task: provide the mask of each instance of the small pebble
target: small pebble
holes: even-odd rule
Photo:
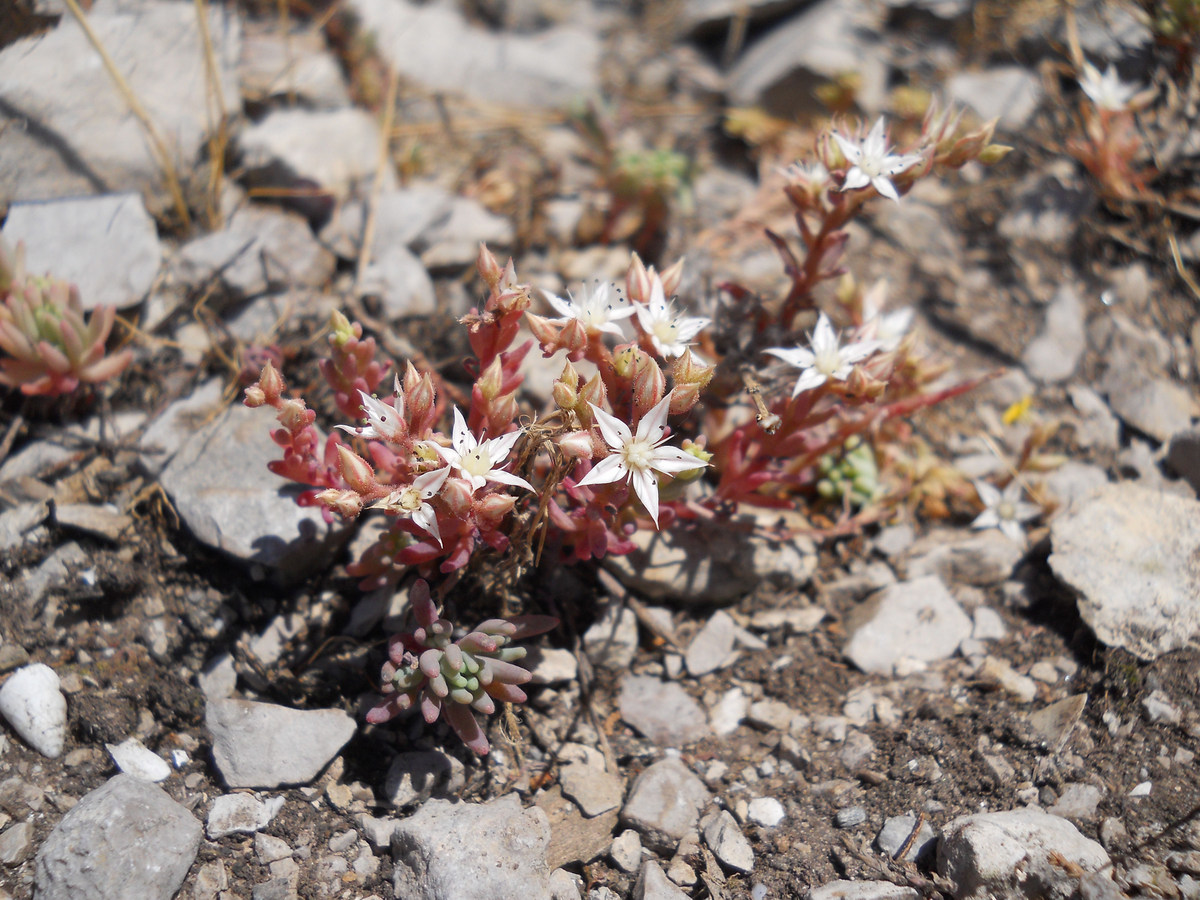
[[[838,811],[834,818],[835,825],[839,828],[848,829],[856,826],[866,821],[867,817],[867,812],[862,806],[852,806]]]
[[[754,799],[748,803],[747,818],[754,824],[767,828],[772,828],[780,824],[786,816],[783,805],[777,799],[768,797]]]

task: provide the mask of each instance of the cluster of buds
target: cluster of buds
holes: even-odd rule
[[[443,717],[470,749],[481,756],[489,751],[489,742],[474,713],[489,715],[496,711],[496,701],[521,704],[528,698],[518,686],[531,679],[530,671],[514,664],[526,656],[526,648],[511,645],[515,641],[543,633],[557,627],[557,618],[533,615],[487,620],[468,633],[455,637],[452,622],[439,616],[425,580],[416,581],[408,594],[418,627],[411,633],[393,635],[389,641],[389,658],[382,668],[382,701],[367,713],[367,722],[375,724],[386,722],[407,709],[419,708],[428,725]]]
[[[82,383],[96,384],[118,375],[133,359],[129,349],[107,355],[106,343],[115,320],[115,307],[99,306],[86,316],[77,286],[52,277],[34,277],[26,273],[24,244],[18,244],[14,255],[0,244],[0,349],[5,355],[0,357],[0,384],[20,389],[23,394],[55,397],[74,392]]]

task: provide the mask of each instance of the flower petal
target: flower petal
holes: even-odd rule
[[[519,429],[489,440],[485,442],[487,452],[494,468],[506,459],[513,446],[523,433],[523,429]]]
[[[769,348],[762,352],[772,355],[798,368],[811,368],[815,363],[815,355],[810,349],[797,347],[793,349],[779,348]]]
[[[673,391],[670,391],[642,418],[637,427],[636,438],[654,443],[663,439],[666,429],[666,422]]]
[[[882,196],[898,202],[900,198],[896,189],[892,183],[886,178],[881,175],[870,179],[870,182],[877,192]]]
[[[630,482],[635,492],[655,524],[656,529],[658,527],[659,501],[657,480],[651,473],[645,470],[631,471]]]
[[[576,485],[584,486],[617,482],[624,479],[629,472],[628,468],[622,457],[618,455],[609,455],[593,467]]]
[[[414,523],[427,532],[434,538],[439,547],[443,546],[435,511],[430,504],[425,503],[412,513],[411,518]]]
[[[857,143],[847,139],[835,131],[831,135],[841,151],[846,160],[855,165],[862,158],[862,152]]]
[[[476,438],[469,430],[460,410],[455,405],[454,410],[454,422],[452,432],[452,444],[455,450],[461,455],[478,446],[478,442]]]
[[[579,311],[571,300],[565,300],[547,291],[542,291],[543,295],[547,301],[560,316],[568,318],[579,318]]]
[[[619,450],[627,445],[634,438],[630,429],[625,423],[595,406],[589,402],[589,405],[593,411],[602,436],[610,448]]]
[[[827,378],[824,374],[811,368],[804,371],[799,377],[793,389],[792,396],[794,398],[804,391],[813,389],[825,383]]]
[[[694,469],[707,467],[709,464],[679,448],[663,446],[655,449],[654,453],[649,463],[650,467],[664,474],[673,475]]]
[[[414,480],[412,485],[420,494],[423,499],[428,500],[438,493],[450,472],[450,466],[446,466],[439,469],[417,476]]]
[[[523,488],[534,492],[534,487],[524,479],[506,471],[497,469],[493,469],[484,476],[486,480]]]
[[[871,183],[871,178],[867,174],[857,167],[853,167],[847,173],[840,190],[845,191],[859,189],[865,187]]]

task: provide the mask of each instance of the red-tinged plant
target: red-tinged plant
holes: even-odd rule
[[[417,627],[413,632],[393,635],[389,641],[388,661],[382,666],[382,701],[366,714],[367,723],[384,723],[406,710],[419,708],[428,725],[443,717],[470,749],[481,756],[489,752],[489,742],[474,713],[492,715],[498,701],[517,704],[528,699],[519,686],[532,678],[530,672],[514,663],[526,657],[526,648],[511,645],[516,641],[546,632],[558,626],[558,619],[546,616],[530,615],[484,621],[468,633],[455,636],[451,621],[439,617],[426,581],[418,579],[408,593]]]
[[[132,361],[132,351],[126,350],[110,355],[106,352],[106,343],[115,319],[115,307],[99,305],[88,316],[83,309],[78,287],[50,276],[36,277],[25,272],[25,251],[23,243],[19,243],[13,255],[0,243],[0,352],[0,384],[19,389],[23,394],[56,397],[74,392],[83,384],[96,384],[120,374]]]
[[[731,285],[718,340],[703,333],[711,323],[675,305],[683,261],[659,272],[633,257],[623,289],[600,283],[578,296],[544,298],[557,317],[533,314],[534,291],[519,281],[511,259],[504,267],[483,247],[477,265],[489,292],[484,302],[462,319],[474,355],[463,367],[472,384],[459,406],[445,407],[440,375],[407,365],[389,397],[373,395],[387,366],[357,326],[335,318],[332,356],[320,366],[341,410],[363,424],[336,426],[351,437],[321,436],[303,399],[287,397],[283,378],[271,367],[245,392],[248,406],[272,405],[282,425],[274,434],[286,455],[272,470],[314,487],[307,498],[348,519],[370,506],[391,516],[390,528],[349,569],[367,590],[396,583],[408,567],[448,574],[470,565],[506,591],[543,550],[553,558],[578,561],[631,552],[638,528],[664,529],[732,514],[743,504],[787,508],[822,497],[843,506],[834,531],[853,531],[882,510],[896,453],[911,437],[905,416],[970,388],[976,381],[934,390],[943,369],[927,362],[908,333],[911,310],[884,311],[885,284],[864,290],[845,278],[828,311],[818,311],[815,290],[824,281],[842,277],[848,222],[876,194],[895,201],[934,169],[1001,157],[1006,149],[990,143],[991,126],[961,136],[951,116],[930,114],[914,151],[892,153],[882,121],[865,134],[826,133],[818,143],[819,164],[792,169],[787,189],[805,248],[801,254],[772,234],[793,284],[781,302],[771,302]],[[430,722],[442,712],[474,749],[485,745],[468,707],[520,695],[510,679],[470,681],[491,643],[451,646],[448,624],[436,619],[424,593],[419,634],[395,639],[385,679],[392,695],[371,714],[377,722],[419,702]],[[567,357],[547,411],[522,406],[524,362],[536,344],[547,358],[563,350]],[[773,357],[799,370],[785,388],[765,365]],[[515,346],[522,321],[535,337]],[[670,422],[683,423],[692,437],[679,440]]]
[[[1132,200],[1145,195],[1148,183],[1157,172],[1144,161],[1148,153],[1135,119],[1135,112],[1142,103],[1144,96],[1139,85],[1122,82],[1114,67],[1110,65],[1103,75],[1090,63],[1084,62],[1079,84],[1088,99],[1080,107],[1085,137],[1068,140],[1067,148],[1085,167],[1098,183],[1101,191],[1106,197],[1116,200]]]

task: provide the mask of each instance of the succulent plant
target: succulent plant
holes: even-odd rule
[[[122,372],[132,359],[132,352],[127,350],[107,356],[105,344],[115,319],[115,307],[99,306],[86,316],[76,285],[51,277],[32,277],[25,272],[24,245],[19,243],[14,254],[0,244],[0,352],[0,385],[18,388],[26,395],[60,396],[76,390],[81,383],[99,383]]]
[[[393,635],[389,642],[389,659],[382,668],[382,702],[367,712],[366,721],[376,725],[418,705],[426,722],[432,724],[442,715],[469,748],[480,756],[489,752],[489,743],[473,711],[489,715],[495,711],[495,700],[519,704],[528,698],[518,686],[529,681],[532,673],[514,663],[526,656],[526,648],[511,646],[512,641],[549,631],[559,623],[554,617],[533,615],[483,621],[472,631],[455,640],[451,621],[439,617],[425,580],[416,581],[409,594],[418,627],[411,633]]]
[[[879,497],[882,492],[882,486],[879,481],[879,472],[872,447],[855,435],[846,441],[844,454],[828,454],[819,459],[818,468],[822,477],[817,484],[818,494],[824,498],[839,501],[848,496],[850,505],[856,509],[864,508]]]

